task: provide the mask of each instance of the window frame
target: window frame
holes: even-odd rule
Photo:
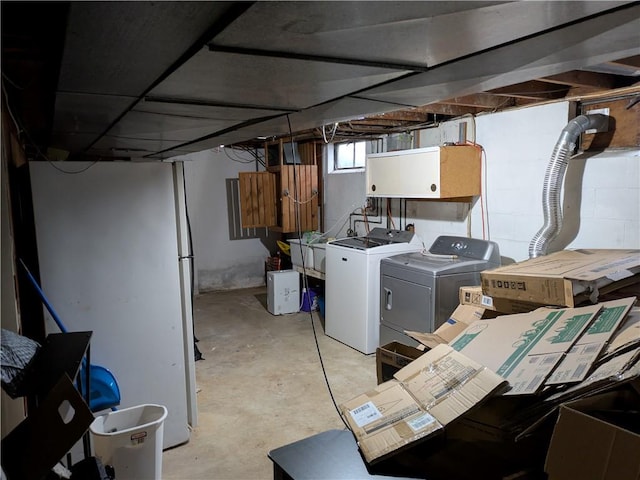
[[[337,142],[333,144],[333,160],[331,173],[342,172],[351,172],[364,170],[366,165],[366,157],[369,149],[367,148],[369,142],[366,140],[352,140],[344,142]],[[339,150],[341,146],[349,145],[353,145],[352,166],[346,167],[338,167]],[[362,165],[356,165],[357,155],[358,151],[357,144],[363,144],[364,149]]]

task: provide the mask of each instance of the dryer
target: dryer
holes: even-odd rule
[[[363,237],[351,237],[328,242],[326,246],[325,318],[325,334],[365,354],[374,353],[379,344],[379,320],[380,262],[383,258],[407,252],[418,252],[423,248],[423,244],[413,232],[380,228],[373,228],[369,234]]]
[[[446,321],[459,303],[459,288],[465,286],[480,285],[480,272],[500,266],[500,255],[498,245],[494,242],[455,236],[439,236],[427,252],[396,255],[381,260],[380,273],[380,320],[379,324],[381,345],[394,341],[417,347],[417,342],[403,332],[406,330],[431,333]]]

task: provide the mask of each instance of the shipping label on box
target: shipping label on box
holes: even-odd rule
[[[374,390],[358,396],[340,406],[341,414],[356,437],[361,450],[368,463],[379,461],[402,448],[417,441],[436,435],[450,422],[480,403],[499,389],[506,386],[504,379],[446,345],[438,345],[396,373],[394,379],[377,386]]]
[[[505,298],[496,298],[483,294],[481,286],[466,286],[459,289],[459,300],[461,305],[465,305],[479,307],[505,314],[526,313],[546,305],[543,304],[528,302]]]
[[[510,315],[475,322],[450,343],[453,348],[494,371],[509,381],[511,388],[507,395],[533,394],[537,392],[554,368],[582,334],[591,324],[602,307],[598,305],[578,308],[553,310],[544,307],[530,313]]]
[[[593,301],[597,300],[598,290],[605,286],[620,282],[620,286],[626,284],[622,281],[640,273],[640,250],[566,250],[481,272],[482,291],[486,295],[496,298],[506,298],[548,305],[575,306],[575,296],[585,295]]]
[[[620,325],[636,301],[635,297],[602,303],[603,309],[595,320],[565,356],[546,382],[547,386],[582,381],[586,376],[609,340]]]

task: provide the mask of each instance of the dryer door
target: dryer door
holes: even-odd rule
[[[428,286],[407,281],[383,274],[381,278],[380,299],[380,321],[382,325],[386,325],[397,331],[410,330],[428,333],[433,331],[432,289]]]

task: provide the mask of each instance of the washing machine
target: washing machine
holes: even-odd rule
[[[373,228],[367,236],[338,239],[327,243],[325,265],[325,334],[365,354],[374,353],[379,344],[379,320],[380,262],[383,258],[407,252],[419,252],[423,247],[421,240],[412,232],[392,229]]]
[[[463,286],[481,285],[480,272],[500,266],[500,255],[498,245],[494,242],[455,236],[439,236],[428,251],[390,256],[381,260],[380,271],[379,316],[380,341],[381,345],[394,341],[417,347],[417,342],[403,332],[406,330],[431,333],[444,323],[459,304],[459,288]]]

